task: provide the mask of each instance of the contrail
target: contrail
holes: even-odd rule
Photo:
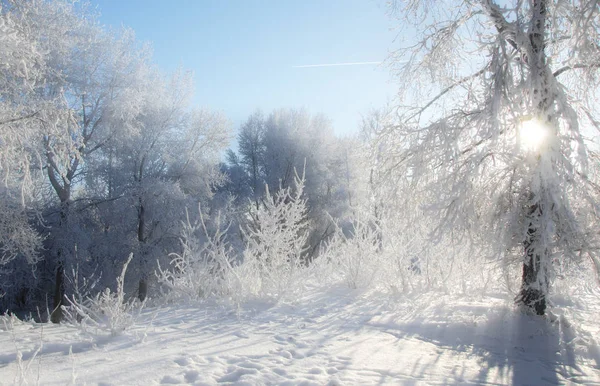
[[[318,64],[302,65],[292,66],[292,68],[306,68],[321,67],[342,66],[364,65],[375,65],[383,63],[379,61],[371,61],[369,62],[354,62],[338,63],[322,64]]]

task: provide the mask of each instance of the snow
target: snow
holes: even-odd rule
[[[86,332],[74,326],[45,324],[6,319],[5,327],[0,330],[0,384],[22,383],[52,385],[76,384],[125,385],[191,384],[198,385],[360,385],[405,384],[409,385],[462,384],[575,384],[600,385],[600,324],[600,293],[589,292],[574,299],[556,296],[551,316],[545,318],[526,314],[514,307],[508,296],[501,294],[470,297],[433,292],[395,298],[383,293],[352,291],[342,287],[325,289],[312,288],[294,303],[271,304],[257,301],[247,303],[237,308],[214,304],[173,304],[147,309],[136,325],[122,335],[114,337],[103,331]]]

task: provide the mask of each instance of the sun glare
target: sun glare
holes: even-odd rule
[[[547,138],[549,131],[546,125],[540,120],[536,118],[532,118],[521,122],[520,131],[520,138],[521,144],[525,149],[533,151],[539,150],[541,146]]]

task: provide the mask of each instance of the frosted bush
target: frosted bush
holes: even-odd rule
[[[84,331],[90,327],[100,330],[109,332],[111,336],[119,335],[129,328],[134,325],[145,304],[144,302],[140,303],[137,299],[126,300],[123,286],[127,267],[133,258],[133,254],[130,254],[123,267],[121,274],[117,279],[117,289],[114,293],[108,288],[92,297],[88,297],[82,301],[78,300],[74,297],[68,299],[69,306],[63,308],[66,321],[80,326]]]
[[[171,254],[171,268],[163,270],[160,266],[157,275],[160,283],[169,289],[171,297],[189,299],[204,299],[210,297],[224,297],[234,291],[237,286],[230,281],[237,280],[232,270],[235,263],[235,258],[231,246],[226,242],[226,236],[229,226],[223,227],[221,223],[221,215],[216,216],[215,231],[211,234],[200,210],[199,220],[192,223],[188,215],[183,225],[181,240],[183,250],[181,254]]]
[[[306,201],[303,197],[304,179],[297,176],[294,187],[283,188],[272,194],[267,189],[261,205],[251,215],[248,225],[241,229],[246,244],[242,254],[243,260],[239,263],[226,239],[228,228],[221,226],[220,216],[217,219],[214,232],[210,233],[201,214],[199,222],[192,224],[187,217],[181,240],[184,251],[180,254],[173,254],[170,269],[160,269],[157,274],[160,282],[170,290],[170,296],[192,299],[202,299],[213,298],[232,302],[238,304],[250,299],[281,300],[284,296],[296,293],[302,286],[306,268],[305,256],[308,234],[308,221],[306,215]]]
[[[243,254],[244,260],[238,276],[244,279],[243,289],[248,295],[278,300],[301,289],[306,265],[304,255],[307,250],[307,242],[309,231],[306,200],[303,196],[305,182],[304,178],[296,176],[294,187],[283,188],[272,194],[267,187],[264,199],[259,207],[252,215],[252,221],[243,231],[246,241],[246,247]]]
[[[318,263],[320,270],[323,270],[323,265],[328,265],[331,267],[328,271],[332,274],[332,280],[336,278],[344,283],[351,289],[365,288],[371,286],[376,280],[381,272],[382,255],[381,254],[381,234],[377,226],[360,221],[354,221],[349,235],[346,235],[340,227],[336,223],[336,230],[332,239],[328,244]]]

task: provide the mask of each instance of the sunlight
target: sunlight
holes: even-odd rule
[[[548,136],[549,132],[548,126],[540,120],[536,118],[533,118],[522,121],[519,130],[520,140],[521,144],[526,150],[533,151],[538,151]]]

